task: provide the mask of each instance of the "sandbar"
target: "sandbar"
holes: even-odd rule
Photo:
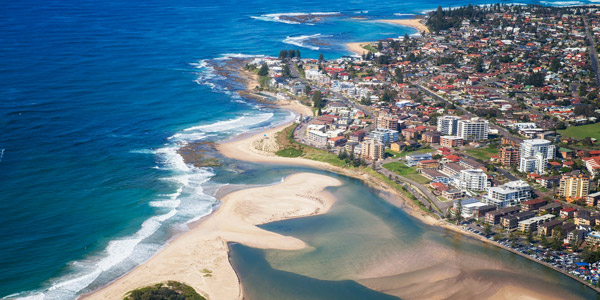
[[[237,191],[227,195],[221,201],[221,205],[217,211],[199,223],[189,231],[177,237],[148,261],[142,264],[124,276],[97,291],[83,297],[85,299],[121,299],[128,291],[168,280],[174,280],[188,284],[201,294],[213,300],[243,299],[242,290],[237,276],[228,259],[228,242],[238,242],[251,247],[266,249],[297,250],[307,246],[304,242],[296,238],[282,235],[261,229],[255,226],[275,221],[326,213],[335,201],[334,197],[323,189],[327,187],[341,185],[340,181],[332,177],[311,173],[298,173],[289,176],[280,184]]]

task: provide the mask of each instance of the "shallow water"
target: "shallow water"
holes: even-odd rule
[[[343,180],[344,186],[329,189],[338,199],[328,214],[271,223],[260,227],[268,230],[300,238],[310,246],[299,251],[259,250],[233,244],[231,251],[231,260],[244,285],[244,291],[249,299],[343,299],[331,297],[332,281],[359,294],[365,286],[350,284],[348,280],[386,291],[402,298],[424,298],[444,295],[458,299],[487,297],[506,285],[522,287],[564,299],[594,299],[599,298],[595,291],[564,275],[515,254],[444,229],[425,225],[385,199],[389,195],[383,195],[368,187],[358,180],[334,174],[328,174]],[[303,286],[302,291],[291,287],[296,284]],[[373,294],[372,299],[378,299],[382,295]],[[345,299],[366,299],[358,296]]]

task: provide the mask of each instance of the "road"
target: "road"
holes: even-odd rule
[[[596,77],[597,84],[600,85],[600,77],[598,65],[598,61],[597,59],[598,55],[596,51],[595,43],[593,37],[590,33],[587,18],[584,17],[583,19],[587,38],[590,43],[589,47],[590,51],[590,55],[591,65]]]
[[[432,204],[439,209],[442,213],[438,212],[437,210],[433,210],[433,212],[437,213],[439,216],[444,217],[443,213],[452,205],[452,202],[443,202],[438,199],[432,192],[421,184],[402,176],[388,170],[380,166],[387,162],[396,161],[394,160],[387,160],[380,161],[377,165],[376,171],[389,178],[393,178],[396,180],[402,181],[409,191],[410,192],[417,197],[418,200],[426,206],[430,206]],[[418,188],[418,193],[413,189]]]

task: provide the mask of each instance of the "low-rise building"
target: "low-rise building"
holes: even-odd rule
[[[539,208],[539,211],[543,213],[558,214],[562,208],[562,206],[560,203],[556,202],[552,202]]]
[[[493,205],[499,208],[514,206],[531,199],[532,191],[531,187],[525,182],[521,180],[517,181],[512,181],[500,186],[494,187],[489,188],[487,195],[483,197],[483,201],[488,204]]]
[[[596,245],[600,244],[600,232],[596,231],[593,231],[588,233],[586,238],[585,239],[588,244],[592,245]]]
[[[513,214],[519,212],[519,208],[515,207],[505,207],[507,208],[497,209],[499,210],[490,211],[485,214],[485,222],[491,225],[494,225],[499,223],[501,217]]]
[[[455,189],[450,189],[442,192],[442,197],[450,201],[452,201],[460,199],[465,197],[465,193],[466,192]]]
[[[524,212],[520,212],[510,215],[501,217],[500,223],[504,229],[513,230],[518,228],[518,225],[519,221],[523,221],[524,220],[529,219],[535,216],[535,213],[532,211],[522,211]]]
[[[595,207],[596,206],[599,204],[600,196],[600,192],[595,192],[597,193],[588,194],[588,195],[586,198],[586,205],[589,206]]]
[[[417,169],[438,169],[440,166],[440,164],[438,160],[430,159],[432,160],[422,160],[417,163]]]
[[[421,154],[405,155],[406,165],[410,167],[415,166],[416,166],[419,161],[426,160],[430,160],[433,158],[432,157],[431,153],[425,153]]]
[[[521,210],[524,211],[531,211],[536,210],[541,207],[545,205],[546,205],[547,201],[541,198],[536,198],[538,199],[527,200],[529,201],[523,201],[521,204]]]
[[[545,215],[539,216],[524,220],[518,222],[518,225],[519,231],[526,232],[533,232],[537,230],[538,225],[548,222],[556,216],[551,214],[547,214]]]
[[[440,139],[440,144],[442,147],[446,147],[450,148],[455,147],[459,147],[463,145],[463,140],[461,137],[453,136],[441,136]]]
[[[328,139],[328,135],[325,133],[320,131],[312,130],[308,132],[308,140],[311,144],[316,146],[319,147],[325,147],[327,144]]]
[[[427,143],[434,144],[439,144],[441,139],[441,133],[436,131],[429,131],[431,132],[426,132],[422,134],[422,140]]]
[[[538,226],[538,235],[543,236],[541,235],[548,236],[552,235],[552,231],[554,228],[563,224],[563,221],[559,220],[552,220]]]

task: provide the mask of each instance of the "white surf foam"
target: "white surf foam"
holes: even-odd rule
[[[184,128],[184,132],[212,132],[237,131],[241,129],[245,130],[246,129],[260,124],[266,122],[272,118],[273,118],[274,114],[269,112],[269,113],[250,114],[248,113],[236,118],[227,120],[219,121],[215,123],[196,126],[185,129]]]
[[[265,14],[258,16],[251,16],[251,18],[259,20],[273,22],[277,22],[289,24],[296,24],[315,25],[310,23],[304,23],[286,19],[282,19],[282,17],[311,16],[309,15],[316,16],[322,16],[339,15],[341,12],[312,12],[308,13],[281,13]]]
[[[283,43],[294,45],[301,47],[307,48],[313,50],[319,50],[320,48],[316,46],[306,44],[305,42],[312,39],[317,39],[315,38],[322,37],[320,33],[316,33],[318,34],[295,36],[297,37],[287,36],[283,41]],[[323,37],[328,37],[326,36],[322,36]]]

